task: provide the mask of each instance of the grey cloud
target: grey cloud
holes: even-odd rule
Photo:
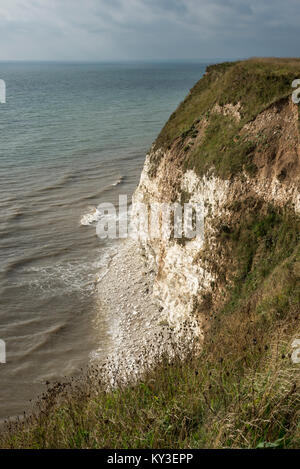
[[[141,59],[193,59],[209,57],[242,57],[256,55],[298,55],[298,42],[300,18],[300,0],[249,0],[84,0],[0,0],[0,32],[1,48],[0,59],[43,59],[96,60]]]

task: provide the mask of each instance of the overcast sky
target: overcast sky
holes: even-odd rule
[[[252,56],[299,56],[300,28],[300,0],[54,0],[0,0],[0,60],[89,60],[93,61],[122,60],[161,60],[215,58],[238,58]]]

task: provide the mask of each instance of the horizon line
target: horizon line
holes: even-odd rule
[[[212,61],[212,60],[219,61],[228,61],[243,60],[246,58],[236,57],[205,57],[203,58],[193,58],[187,59],[183,58],[173,59],[104,59],[91,59],[87,60],[83,59],[0,59],[0,63],[88,63],[141,63],[192,63]]]

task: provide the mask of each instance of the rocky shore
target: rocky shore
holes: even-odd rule
[[[131,239],[121,243],[117,253],[113,256],[106,272],[98,284],[99,300],[99,306],[102,312],[104,311],[108,319],[110,340],[107,359],[105,363],[111,385],[119,384],[120,381],[135,380],[147,369],[155,364],[164,356],[169,358],[186,354],[197,341],[197,323],[193,320],[185,320],[175,326],[168,323],[168,313],[161,305],[159,298],[154,295],[153,290],[156,274],[155,270],[148,265],[144,252],[137,242]],[[93,361],[98,362],[104,351],[100,349],[94,353]]]

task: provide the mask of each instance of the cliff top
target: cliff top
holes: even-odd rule
[[[300,78],[300,59],[296,58],[291,59],[281,58],[255,58],[244,61],[228,62],[208,66],[205,74],[196,84],[184,100],[170,117],[160,133],[156,141],[156,147],[166,147],[171,144],[174,139],[190,128],[195,121],[204,117],[206,113],[212,109],[217,102],[219,105],[234,104],[240,103],[242,107],[241,114],[244,123],[253,119],[263,110],[279,99],[291,95],[292,91],[291,83],[295,79]]]
[[[291,102],[292,82],[300,77],[300,59],[255,58],[244,61],[227,62],[207,67],[206,72],[171,116],[159,135],[154,145],[154,149],[170,150],[186,168],[194,169],[200,175],[213,167],[219,176],[228,178],[233,174],[245,170],[253,175],[258,171],[258,160],[271,161],[278,152],[279,146],[284,154],[292,143],[294,150],[294,163],[285,168],[281,177],[296,167],[299,137],[298,122],[298,107]],[[159,164],[159,157],[153,157],[153,176]],[[293,141],[284,141],[288,132]],[[259,117],[266,113],[258,123]],[[282,119],[277,118],[281,113]]]

